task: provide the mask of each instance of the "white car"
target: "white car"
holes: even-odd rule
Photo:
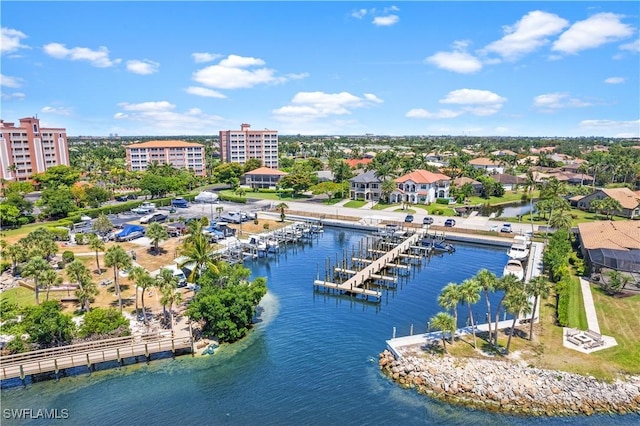
[[[160,213],[152,213],[147,215],[140,218],[140,222],[141,224],[145,224],[153,222],[163,222],[167,219],[167,215]]]

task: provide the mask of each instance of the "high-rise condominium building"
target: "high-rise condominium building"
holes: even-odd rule
[[[250,124],[241,124],[241,130],[228,130],[219,132],[220,148],[220,156],[223,161],[236,163],[245,164],[248,159],[255,158],[260,159],[265,167],[278,169],[278,132],[275,130],[250,130]]]
[[[70,165],[66,129],[62,128],[41,128],[39,119],[34,117],[20,118],[20,124],[17,128],[14,123],[0,120],[1,133],[0,142],[0,177],[7,181],[24,181],[30,179],[33,174],[43,172],[50,167],[58,165]]]
[[[205,148],[202,144],[173,140],[159,140],[157,141],[150,141],[126,146],[126,162],[129,170],[136,171],[142,171],[147,169],[149,165],[155,162],[159,164],[169,164],[176,168],[192,170],[198,176],[202,176],[206,175],[205,161]]]

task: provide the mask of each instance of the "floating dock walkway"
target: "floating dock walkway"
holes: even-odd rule
[[[398,278],[386,276],[381,272],[387,268],[406,269],[407,271],[410,267],[399,262],[401,257],[412,259],[416,255],[407,255],[406,252],[411,251],[424,236],[424,230],[420,229],[388,251],[369,250],[369,252],[377,252],[383,254],[376,259],[367,259],[360,257],[352,257],[352,261],[357,264],[368,264],[363,269],[359,270],[350,269],[345,267],[337,267],[333,268],[335,273],[350,275],[348,279],[342,283],[338,283],[317,279],[314,282],[314,288],[321,288],[337,290],[342,293],[348,293],[360,295],[380,301],[382,296],[382,292],[367,288],[367,283],[373,280],[378,280],[395,282]]]

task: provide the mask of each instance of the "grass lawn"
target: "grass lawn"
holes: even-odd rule
[[[496,205],[509,203],[513,203],[522,201],[523,195],[527,195],[527,191],[521,190],[517,192],[511,191],[506,191],[502,197],[491,197],[488,199],[476,196],[469,197],[468,202],[470,205],[483,204]],[[540,190],[534,190],[533,193],[533,198],[535,199],[539,197]]]
[[[368,204],[368,202],[363,200],[352,200],[344,204],[344,207],[355,208],[360,208]]]
[[[11,289],[4,291],[0,294],[0,299],[7,300],[11,303],[16,304],[21,307],[35,305],[35,297],[34,292],[30,290],[22,287],[16,287]],[[44,298],[41,299],[44,300]]]
[[[309,196],[305,195],[298,195],[294,197],[291,193],[282,193],[254,192],[246,192],[244,197],[248,198],[263,199],[277,201],[282,201],[286,202],[288,200],[292,201],[299,200],[304,200],[310,198]],[[239,196],[232,190],[224,190],[219,193],[221,194],[231,196]]]
[[[588,326],[580,282],[579,278],[574,276],[569,286],[569,295],[568,318],[569,327],[576,328],[583,330],[587,330]]]
[[[387,203],[379,202],[372,207],[372,210],[384,210],[391,207],[399,207],[402,205],[398,203]]]
[[[403,212],[407,214],[415,214],[416,212],[416,210],[412,209],[404,209],[400,208],[393,211],[396,212]]]
[[[343,200],[345,200],[342,198],[334,198],[330,199],[326,199],[322,201],[323,204],[328,205],[334,205],[338,203]]]
[[[434,215],[455,216],[456,214],[452,208],[447,205],[438,204],[436,203],[429,204],[431,205],[417,204],[411,206],[417,208],[424,210],[429,214]]]

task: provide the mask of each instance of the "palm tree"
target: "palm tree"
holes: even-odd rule
[[[107,267],[113,267],[115,291],[118,297],[118,303],[120,312],[122,312],[122,298],[119,281],[119,270],[123,269],[130,268],[132,263],[131,259],[120,245],[116,246],[113,246],[108,249],[105,255],[105,263]]]
[[[596,219],[598,219],[598,214],[604,211],[603,204],[603,200],[601,199],[595,199],[590,202],[589,206],[590,210],[594,210]]]
[[[445,337],[447,332],[449,332],[452,339],[456,329],[455,320],[449,313],[444,312],[440,312],[431,318],[429,323],[432,328],[441,331],[441,335],[444,352],[448,353],[446,345],[446,341]]]
[[[572,226],[573,218],[570,211],[565,209],[556,210],[553,215],[549,219],[549,225],[556,229],[561,229],[561,228],[569,230]]]
[[[102,274],[102,271],[100,267],[99,258],[99,253],[105,249],[105,243],[97,235],[93,234],[89,234],[89,242],[88,244],[90,249],[95,251],[95,257],[98,274]]]
[[[89,275],[83,277],[79,283],[80,288],[77,289],[75,293],[79,300],[80,301],[81,309],[86,312],[90,311],[90,302],[92,297],[96,296],[99,292],[96,286],[92,281]]]
[[[615,212],[621,212],[623,208],[619,201],[610,197],[608,197],[604,199],[603,198],[601,208],[607,213],[607,218],[611,220]]]
[[[489,292],[494,292],[498,279],[495,274],[490,271],[486,269],[482,269],[477,273],[475,277],[482,289],[484,294],[487,308],[487,314],[486,316],[489,336],[488,341],[491,342],[492,333],[491,324],[491,308],[489,296]]]
[[[174,320],[172,307],[175,303],[176,306],[182,303],[182,294],[173,287],[167,286],[162,291],[161,304],[162,302],[163,308],[168,305],[169,315],[170,327],[173,332],[173,326]]]
[[[56,271],[51,268],[42,271],[39,277],[40,283],[47,289],[46,294],[46,301],[48,301],[51,287],[62,284],[62,277],[59,276]]]
[[[26,277],[31,277],[34,281],[34,287],[35,291],[36,303],[39,304],[39,285],[41,277],[43,272],[51,268],[48,262],[46,262],[42,257],[38,256],[29,260],[22,270],[22,275]]]
[[[193,283],[200,274],[204,271],[205,267],[209,267],[216,268],[212,258],[213,254],[213,251],[209,242],[206,236],[201,233],[200,234],[192,235],[192,239],[184,244],[181,250],[181,254],[184,259],[178,266],[182,269],[186,264],[192,269],[188,279],[189,282]]]
[[[147,270],[141,266],[134,266],[129,273],[129,278],[133,281],[135,286],[135,308],[136,316],[138,313],[138,282],[145,274],[149,274]]]
[[[529,334],[529,341],[533,340],[534,320],[535,313],[539,302],[540,298],[546,299],[549,295],[551,290],[552,284],[544,276],[540,275],[531,279],[527,284],[525,288],[528,295],[534,298],[532,310],[533,313],[531,318]]]
[[[280,214],[281,222],[284,222],[285,220],[285,210],[289,208],[289,207],[286,203],[282,202],[275,207],[275,208],[280,211]]]
[[[16,275],[16,269],[18,264],[26,260],[27,256],[27,251],[23,245],[17,244],[12,244],[3,249],[2,256],[10,259],[12,264],[12,275]]]
[[[496,290],[500,290],[505,291],[496,309],[495,320],[495,329],[494,344],[497,348],[498,342],[499,317],[505,300],[511,289],[517,287],[522,286],[522,282],[513,274],[507,274],[497,280],[496,287],[495,285]]]
[[[384,199],[388,204],[390,201],[390,197],[391,193],[397,189],[397,185],[395,181],[392,179],[387,179],[383,181],[382,181],[380,186],[381,190],[381,194]]]
[[[167,231],[163,226],[156,222],[151,223],[146,230],[146,236],[150,239],[153,246],[154,253],[157,253],[160,242],[169,238]]]
[[[506,354],[508,354],[512,337],[514,332],[516,323],[521,312],[525,316],[531,312],[531,307],[528,295],[522,287],[518,286],[513,286],[507,291],[505,300],[504,301],[505,310],[509,313],[513,314],[513,320],[507,343],[505,350]]]
[[[476,303],[480,300],[480,294],[481,286],[477,279],[472,278],[464,280],[461,284],[459,290],[461,301],[466,304],[467,304],[469,317],[471,323],[472,331],[474,342],[474,348],[477,349],[477,345],[475,329],[475,325],[473,317],[472,309],[472,305]]]
[[[458,323],[457,306],[461,299],[460,287],[455,283],[450,283],[442,289],[440,294],[437,300],[439,305],[445,308],[453,311],[453,315],[455,327],[457,328]]]
[[[163,296],[161,300],[163,307],[163,312],[166,319],[166,302],[170,301],[173,303],[174,300],[172,295],[177,288],[178,283],[178,279],[171,270],[167,268],[162,268],[156,279],[157,286]]]
[[[80,261],[76,259],[67,265],[65,269],[68,277],[78,283],[79,288],[82,292],[84,283],[88,281],[91,281],[90,272],[86,266]],[[84,305],[82,305],[82,310],[87,310]]]

